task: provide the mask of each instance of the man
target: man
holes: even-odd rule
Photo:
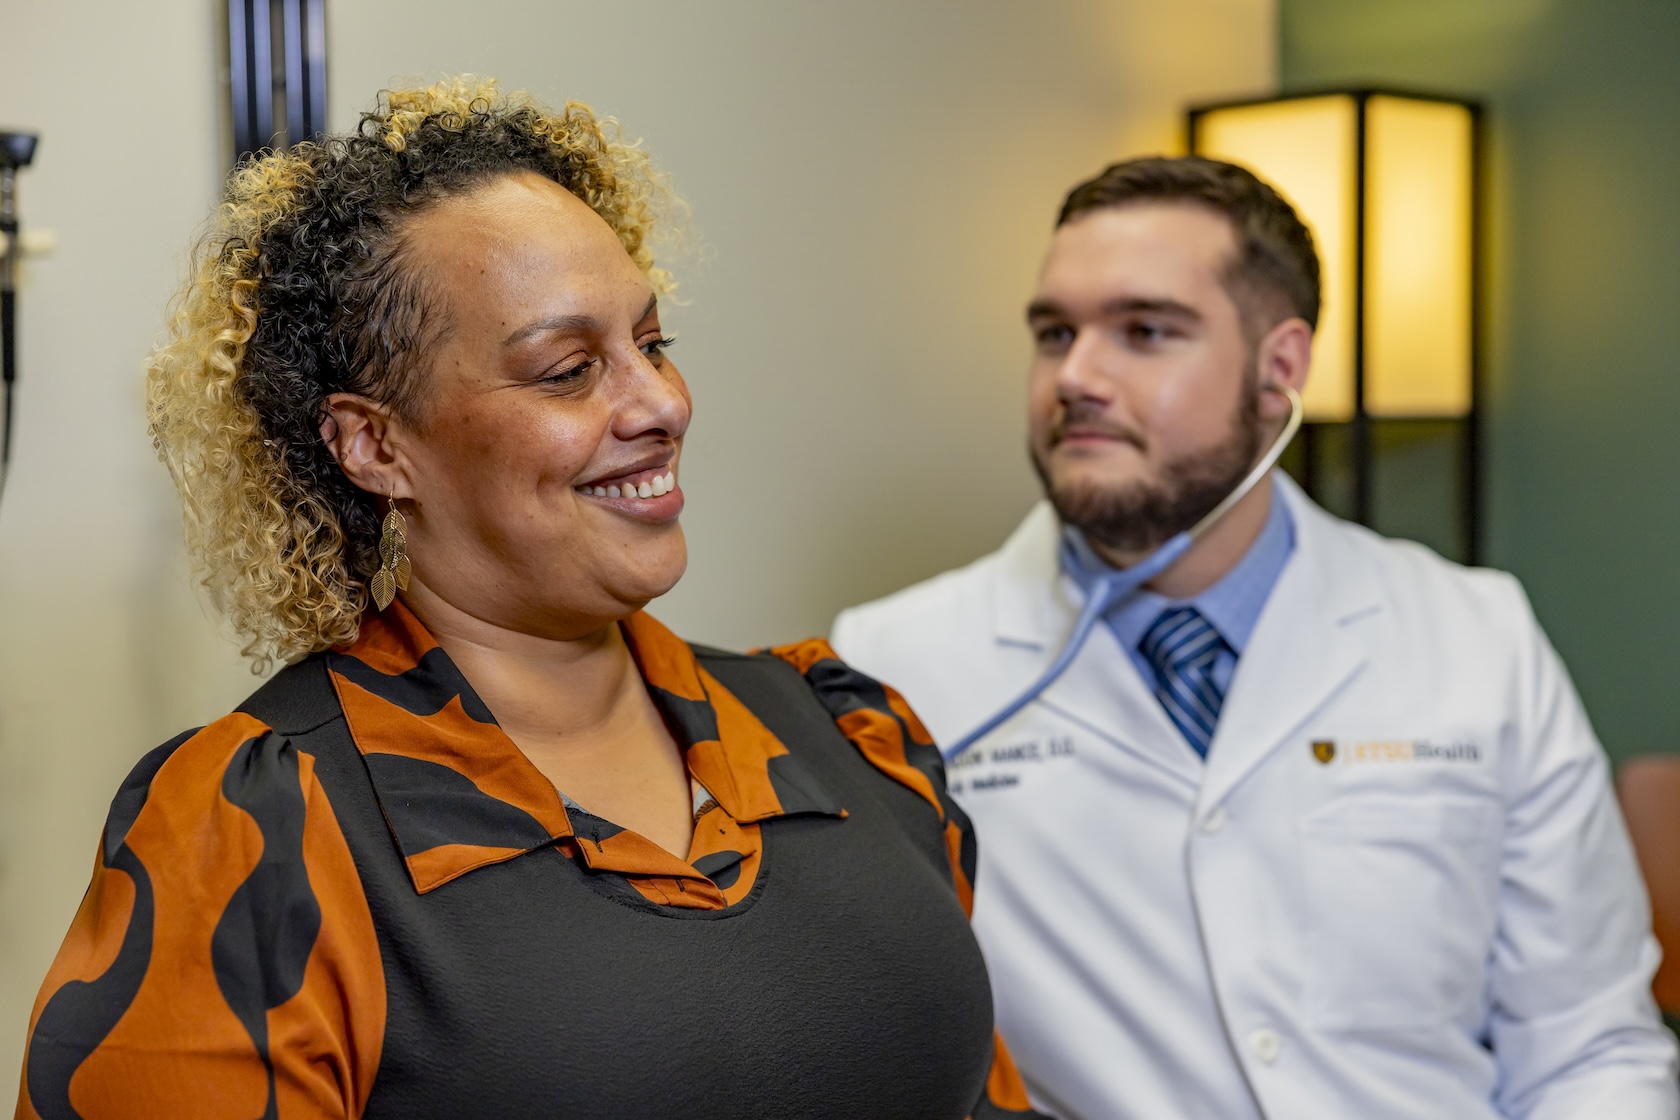
[[[1072,1120],[1598,1118],[1672,1120],[1680,1111],[1673,1045],[1648,996],[1657,957],[1644,896],[1598,744],[1564,670],[1511,576],[1462,567],[1330,517],[1277,472],[1259,483],[1164,573],[1110,610],[1064,676],[951,765],[951,790],[974,819],[982,843],[975,920],[993,977],[999,1024],[1040,1107]],[[1027,316],[1036,344],[1029,385],[1030,449],[1047,496],[996,554],[839,617],[833,639],[843,658],[899,688],[942,744],[953,744],[1032,682],[1059,652],[1094,581],[1140,561],[1213,509],[1259,461],[1289,413],[1280,387],[1303,387],[1319,305],[1319,266],[1309,234],[1285,201],[1243,169],[1198,158],[1118,163],[1068,195]]]

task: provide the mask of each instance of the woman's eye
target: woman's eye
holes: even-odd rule
[[[640,349],[655,365],[659,364],[663,354],[673,345],[676,339],[668,336],[661,336],[643,344]]]
[[[594,363],[594,359],[587,359],[568,367],[557,367],[541,380],[546,383],[566,383],[574,381],[582,377]]]

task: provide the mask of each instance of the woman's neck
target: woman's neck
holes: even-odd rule
[[[464,674],[510,740],[556,788],[591,812],[638,833],[682,860],[692,844],[692,791],[682,750],[669,732],[651,698],[616,620],[580,627],[580,637],[546,638],[497,626],[451,606],[415,580],[404,601]]]
[[[613,724],[640,705],[639,673],[616,620],[604,620],[573,638],[550,638],[513,630],[479,618],[448,603],[416,579],[403,600],[454,662],[503,727],[517,741],[534,738],[550,741],[597,732]]]

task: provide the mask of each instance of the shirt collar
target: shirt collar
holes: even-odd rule
[[[590,868],[673,883],[673,891],[640,888],[644,895],[682,894],[686,905],[722,905],[729,901],[715,884],[725,863],[756,862],[757,822],[798,814],[845,815],[835,800],[755,715],[699,665],[689,646],[650,616],[639,612],[619,624],[649,692],[684,755],[690,774],[717,802],[685,862],[630,831],[564,802],[562,796],[498,726],[492,713],[425,627],[399,602],[364,617],[357,641],[327,654],[327,665],[351,735],[365,762],[378,800],[417,890],[424,893],[468,872],[556,843],[578,855]]]
[[[1266,520],[1259,535],[1237,564],[1212,586],[1187,599],[1172,599],[1144,588],[1110,610],[1107,620],[1115,635],[1128,649],[1135,649],[1163,610],[1180,605],[1192,605],[1217,631],[1239,658],[1251,637],[1265,602],[1294,549],[1294,521],[1286,503],[1274,487]],[[1060,553],[1061,569],[1087,593],[1095,580],[1111,568],[1093,549],[1081,531],[1064,525]]]

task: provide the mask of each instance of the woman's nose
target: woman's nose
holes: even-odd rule
[[[672,361],[668,357],[657,363],[639,349],[633,351],[634,357],[624,362],[619,404],[615,412],[613,430],[618,439],[627,440],[650,434],[662,435],[673,439],[683,436],[690,421],[692,406],[686,386]]]

